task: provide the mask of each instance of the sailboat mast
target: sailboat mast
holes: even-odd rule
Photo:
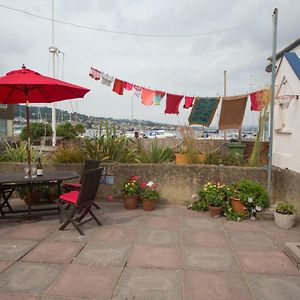
[[[52,55],[52,75],[54,79],[55,77],[55,55],[57,51],[57,49],[54,45],[54,0],[52,0],[52,46],[49,47],[49,50]],[[52,104],[52,134],[53,132],[52,141],[52,146],[56,146],[56,106],[54,102]]]

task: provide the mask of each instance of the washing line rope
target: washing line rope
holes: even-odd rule
[[[227,32],[247,27],[253,25],[271,18],[271,16],[266,16],[240,25],[206,32],[196,33],[172,34],[147,34],[134,32],[120,31],[115,30],[103,29],[95,27],[77,24],[56,19],[54,19],[54,22],[78,28],[95,31],[108,33],[128,35],[129,36],[145,37],[162,38],[181,38],[196,37]],[[32,13],[21,9],[1,4],[0,3],[0,7],[13,11],[19,12],[27,15],[45,20],[52,21],[51,18]]]

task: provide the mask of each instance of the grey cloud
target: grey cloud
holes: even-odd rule
[[[207,32],[243,24],[266,16],[270,18],[253,25],[228,32],[185,38],[159,38],[137,37],[85,30],[55,23],[55,43],[65,54],[65,80],[88,87],[91,91],[84,100],[76,102],[80,112],[108,117],[131,118],[131,93],[121,96],[112,93],[111,89],[89,79],[88,72],[90,66],[98,67],[111,74],[139,84],[171,92],[205,96],[211,96],[223,93],[223,70],[228,70],[228,93],[237,94],[269,83],[269,75],[264,72],[267,57],[271,54],[272,24],[271,16],[275,6],[279,7],[278,50],[299,36],[300,2],[293,0],[268,0],[264,1],[254,0],[217,0],[160,0],[146,1],[118,0],[112,1],[96,0],[55,0],[55,18],[68,22],[113,30],[160,34],[174,34]],[[1,25],[0,70],[3,73],[20,66],[23,62],[45,75],[52,74],[48,48],[51,43],[51,23],[46,21],[0,8]],[[187,121],[189,111],[181,109],[180,116],[164,115],[164,103],[159,107],[145,107],[139,102],[134,102],[134,118],[147,119],[182,124]],[[15,7],[46,16],[51,16],[51,1],[47,0],[10,1],[2,0],[3,4]],[[59,104],[64,108],[70,110],[69,100]],[[248,112],[245,121],[251,123],[254,117]],[[59,58],[59,74],[62,73],[62,57]]]

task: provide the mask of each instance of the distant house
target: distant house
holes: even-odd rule
[[[14,109],[14,105],[12,105],[0,104],[0,137],[7,136],[12,136],[13,134],[13,127]]]
[[[273,165],[282,168],[286,168],[300,173],[300,91],[300,38],[299,38],[276,54],[276,68],[275,91],[274,122],[273,149]]]

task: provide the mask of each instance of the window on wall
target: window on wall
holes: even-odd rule
[[[275,107],[275,128],[276,132],[281,133],[292,133],[291,123],[292,119],[290,104],[291,100],[290,99],[286,99],[282,98],[284,99],[277,99]]]
[[[295,107],[298,97],[294,92],[291,86],[285,77],[283,77],[282,82],[279,88],[279,90],[276,96],[275,102],[274,113],[275,117],[274,128],[277,133],[287,134],[291,134],[293,129],[293,121],[295,118],[295,111],[297,111],[296,107]]]
[[[1,119],[0,120],[0,137],[8,135],[7,134],[7,120]]]
[[[0,104],[0,109],[7,109],[7,104]]]

